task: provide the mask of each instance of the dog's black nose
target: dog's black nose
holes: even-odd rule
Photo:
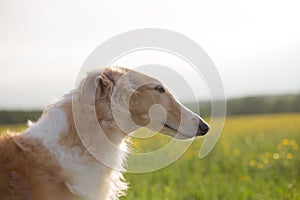
[[[208,132],[210,128],[209,127],[206,123],[200,122],[199,126],[198,127],[197,136],[201,136],[204,135]]]

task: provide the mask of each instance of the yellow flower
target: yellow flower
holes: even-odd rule
[[[263,159],[264,164],[268,164],[269,163],[269,159],[265,158],[266,159]]]
[[[258,169],[261,169],[265,166],[261,163],[258,163],[257,166]]]
[[[298,146],[295,140],[293,139],[291,140],[290,141],[290,146],[295,150],[297,150]]]
[[[240,180],[244,181],[248,181],[249,180],[249,176],[247,175],[240,175]]]
[[[134,142],[134,146],[138,148],[139,147],[141,146],[140,142],[141,141],[137,140]]]
[[[285,145],[289,145],[289,140],[286,138],[282,140],[282,144]]]
[[[278,158],[279,160],[280,156],[278,153],[274,153],[276,154],[273,154],[273,159],[277,160]]]
[[[249,166],[254,167],[256,164],[257,163],[253,160],[250,160],[249,162]]]
[[[264,154],[265,158],[271,158],[271,153],[269,152],[265,152]]]
[[[293,154],[289,153],[287,153],[286,158],[288,159],[292,159],[293,158]]]
[[[240,153],[239,149],[234,149],[234,155],[236,155],[236,156],[240,154]]]

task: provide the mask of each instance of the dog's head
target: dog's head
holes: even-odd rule
[[[116,117],[122,121],[123,125],[127,123],[127,130],[134,131],[139,126],[146,126],[150,124],[149,128],[167,135],[181,139],[191,138],[195,136],[201,136],[206,134],[209,129],[208,125],[201,117],[184,107],[160,81],[141,73],[124,68],[116,67],[111,67],[99,72],[93,72],[89,74],[82,84],[83,94],[83,100],[91,95],[95,95],[95,107],[99,123],[103,126],[109,126],[109,129],[117,128],[120,124],[117,123]],[[159,105],[160,109],[154,109],[153,105]],[[134,122],[137,126],[133,126],[129,122]],[[88,102],[91,104],[94,102]]]

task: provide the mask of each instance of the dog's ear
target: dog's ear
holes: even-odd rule
[[[80,102],[84,104],[93,105],[95,104],[94,100],[107,96],[108,92],[111,92],[114,85],[114,80],[113,78],[110,74],[103,72],[99,75],[90,73],[91,74],[87,74],[86,78],[82,81],[79,87],[80,95]]]
[[[100,97],[101,98],[106,97],[109,92],[112,92],[113,87],[115,84],[114,78],[112,74],[113,73],[108,73],[104,72],[96,78],[96,86],[97,88],[96,93],[96,97]]]

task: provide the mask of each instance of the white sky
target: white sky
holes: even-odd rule
[[[125,31],[140,28],[147,28],[151,27],[169,29],[182,33],[198,43],[209,55],[216,65],[223,80],[225,91],[228,97],[262,94],[275,94],[296,93],[300,92],[300,11],[300,1],[253,0],[249,1],[233,0],[224,1],[220,0],[203,1],[155,0],[104,1],[54,0],[50,1],[34,0],[19,1],[14,0],[0,2],[0,108],[40,108],[48,104],[53,98],[58,97],[67,92],[74,87],[76,76],[82,64],[90,53],[100,44],[111,37]]]

